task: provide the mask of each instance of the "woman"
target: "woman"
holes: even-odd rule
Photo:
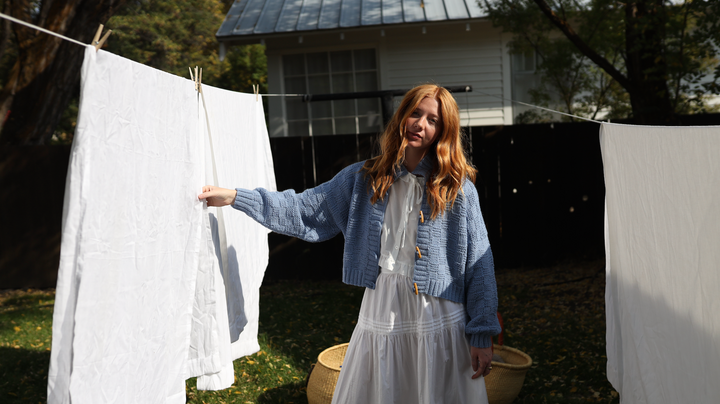
[[[457,104],[447,90],[434,85],[421,85],[408,92],[382,135],[380,156],[347,167],[328,182],[299,194],[289,191],[274,193],[263,190],[230,190],[206,185],[199,197],[212,206],[233,205],[273,231],[311,241],[324,241],[342,232],[344,236],[343,282],[366,287],[357,325],[350,342],[336,388],[333,403],[379,403],[402,402],[435,403],[487,403],[483,377],[490,373],[492,336],[501,332],[496,315],[497,296],[492,257],[473,182],[477,171],[467,163],[462,145]]]

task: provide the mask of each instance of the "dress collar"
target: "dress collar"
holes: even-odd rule
[[[424,157],[412,173],[413,175],[425,177],[426,181],[432,171],[433,165],[433,159],[429,153],[424,156]],[[395,179],[399,178],[409,173],[406,167],[401,163],[400,167],[395,170]]]

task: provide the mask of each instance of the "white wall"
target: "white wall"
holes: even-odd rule
[[[389,89],[402,89],[429,82],[447,86],[472,86],[473,91],[469,93],[457,93],[455,97],[461,110],[461,125],[468,126],[503,125],[512,123],[512,112],[506,110],[503,98],[510,98],[509,89],[510,72],[508,63],[503,56],[504,47],[501,35],[490,27],[490,23],[472,23],[468,32],[466,24],[461,24],[442,26],[426,26],[424,35],[421,26],[402,32],[386,34],[386,39],[380,53],[380,58],[382,65],[382,87]]]

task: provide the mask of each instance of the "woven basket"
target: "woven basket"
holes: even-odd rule
[[[318,357],[318,361],[313,368],[309,377],[307,388],[307,398],[309,404],[330,404],[332,400],[333,395],[340,371],[341,366],[349,343],[345,343],[328,348],[321,352]]]
[[[522,351],[503,345],[493,344],[494,353],[500,356],[506,363],[492,361],[492,370],[489,375],[485,377],[485,381],[489,404],[510,404],[518,395],[523,384],[526,373],[532,364],[532,359]]]

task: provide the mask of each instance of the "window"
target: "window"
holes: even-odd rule
[[[512,55],[512,66],[514,72],[535,72],[536,68],[536,59],[534,50],[530,50],[523,53],[516,53]]]
[[[285,93],[296,94],[318,94],[378,91],[378,79],[375,49],[354,50],[286,55],[282,57]],[[312,102],[304,102],[297,97],[288,97],[285,102],[288,136],[295,136],[368,133],[378,131],[382,124],[380,100],[378,98]]]

